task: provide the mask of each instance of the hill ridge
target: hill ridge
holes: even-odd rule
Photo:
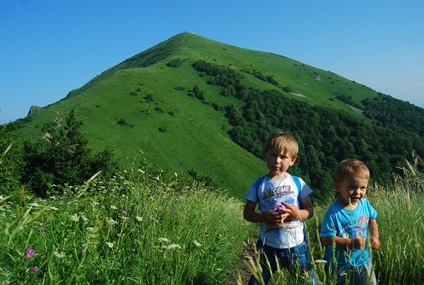
[[[203,177],[220,188],[231,191],[235,196],[242,197],[250,182],[266,170],[261,157],[261,149],[266,136],[276,129],[283,129],[292,132],[299,141],[302,152],[294,172],[303,176],[313,187],[328,191],[332,165],[345,156],[356,155],[368,161],[376,173],[381,173],[386,178],[402,157],[408,157],[413,148],[420,154],[424,152],[422,137],[413,134],[416,128],[401,130],[399,126],[391,125],[403,137],[387,132],[365,117],[371,112],[363,102],[374,102],[383,95],[368,87],[349,80],[329,71],[325,71],[280,55],[232,46],[188,33],[181,33],[127,59],[108,69],[79,88],[70,92],[64,99],[43,108],[23,122],[11,123],[10,128],[21,129],[22,139],[42,137],[43,132],[51,128],[57,109],[65,114],[73,108],[78,119],[84,122],[82,129],[89,139],[90,146],[98,150],[109,148],[115,151],[123,164],[140,163],[155,164],[159,168],[187,172],[194,176]],[[396,153],[393,149],[387,150],[383,143],[393,145],[404,145],[402,151],[390,158],[386,152]],[[398,104],[387,96],[383,96],[382,105]],[[347,105],[364,110],[364,115],[359,115]],[[407,105],[402,113],[406,115],[410,111]],[[419,121],[420,112],[413,115]],[[372,133],[378,133],[379,137],[373,138]],[[400,117],[390,123],[402,121]]]

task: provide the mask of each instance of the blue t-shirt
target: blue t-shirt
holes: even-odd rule
[[[299,193],[298,188],[291,175],[287,173],[286,177],[283,179],[271,179],[267,177],[259,178],[252,183],[245,198],[245,200],[251,201],[259,204],[259,208],[261,213],[271,210],[278,210],[279,207],[282,207],[281,202],[296,205],[300,210],[300,200],[301,200],[313,192],[303,180],[299,178],[301,189],[300,196]],[[283,224],[276,224],[260,223],[260,239],[269,246],[276,248],[290,248],[300,244],[304,241],[303,223],[296,219],[291,219],[287,218]],[[260,184],[256,183],[260,179],[262,179]]]
[[[342,270],[361,267],[367,264],[370,260],[370,251],[367,242],[368,232],[367,232],[369,220],[373,220],[377,218],[377,212],[371,205],[367,199],[363,198],[359,202],[358,206],[352,210],[346,209],[340,205],[337,201],[333,202],[327,211],[324,218],[320,233],[320,237],[331,237],[336,236],[351,239],[357,237],[363,237],[365,241],[365,247],[363,250],[354,248],[344,249],[336,246],[335,254],[337,261],[337,268]],[[325,258],[329,264],[332,264],[333,254],[333,245],[327,245],[325,253]]]

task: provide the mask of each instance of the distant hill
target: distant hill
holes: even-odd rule
[[[322,70],[280,55],[232,46],[189,33],[181,33],[110,68],[89,81],[81,88],[73,90],[62,100],[42,108],[30,116],[8,124],[7,129],[19,131],[22,139],[39,139],[51,128],[59,127],[69,111],[75,109],[76,118],[84,122],[81,130],[89,140],[89,144],[94,150],[113,149],[125,167],[137,167],[140,163],[153,164],[158,168],[179,172],[185,172],[208,179],[218,187],[229,191],[233,196],[242,197],[253,180],[267,170],[261,158],[262,145],[266,137],[274,130],[281,129],[291,132],[299,140],[300,152],[298,162],[292,171],[300,175],[317,190],[317,194],[330,193],[332,169],[340,159],[355,156],[367,162],[377,181],[384,182],[414,152],[423,156],[424,148],[423,136],[424,116],[423,109],[380,93],[368,87],[342,77],[332,72]]]

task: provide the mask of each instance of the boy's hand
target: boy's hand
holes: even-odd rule
[[[280,203],[286,208],[281,208],[281,210],[290,216],[296,219],[300,219],[301,221],[301,217],[299,211],[299,210],[294,204],[290,204],[282,202]]]
[[[371,248],[375,250],[378,250],[380,248],[380,244],[379,237],[377,236],[371,236]]]
[[[351,239],[351,246],[356,249],[361,249],[362,251],[365,247],[365,241],[363,237],[356,237]]]
[[[265,222],[268,223],[274,224],[277,223],[283,223],[285,219],[290,215],[286,213],[282,214],[281,213],[281,212],[273,210],[269,210],[269,211],[263,213]]]

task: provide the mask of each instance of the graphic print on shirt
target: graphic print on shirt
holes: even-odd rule
[[[366,235],[365,231],[367,227],[369,219],[367,216],[360,216],[358,220],[354,221],[350,221],[346,223],[341,224],[341,236],[345,238],[366,237]]]
[[[272,209],[278,211],[280,215],[285,213],[281,209],[285,207],[280,203],[283,202],[289,204],[296,204],[297,200],[293,196],[297,197],[297,192],[291,189],[293,188],[289,185],[283,185],[281,186],[273,187],[267,191],[265,191],[263,196],[264,202],[268,204],[268,209]],[[295,228],[299,226],[298,224],[294,224],[291,218],[286,218],[283,224],[277,224],[269,225],[266,231],[267,233],[271,231],[278,230],[285,230]]]

